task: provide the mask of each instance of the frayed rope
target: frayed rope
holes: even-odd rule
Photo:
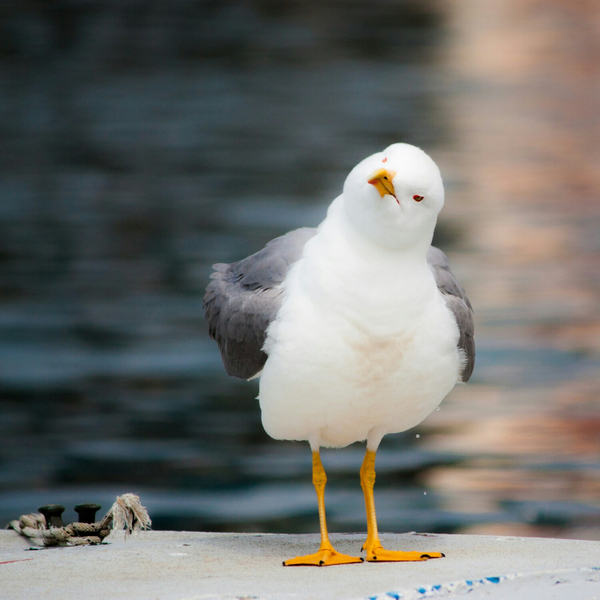
[[[152,523],[146,508],[142,506],[139,497],[134,494],[129,493],[117,497],[115,502],[103,520],[102,523],[106,520],[109,515],[112,520],[112,531],[125,530],[125,537],[141,530],[145,530],[150,528]]]

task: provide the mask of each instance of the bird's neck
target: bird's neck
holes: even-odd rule
[[[427,268],[427,254],[432,241],[435,222],[433,222],[428,230],[421,232],[417,239],[405,240],[399,239],[393,244],[386,244],[365,234],[355,227],[348,217],[343,207],[341,195],[330,206],[326,219],[321,226],[322,233],[334,243],[349,253],[367,258],[372,265],[375,261],[385,267],[391,267],[395,270],[403,266],[410,270],[416,268]]]
[[[326,220],[320,225],[318,234],[307,243],[302,260],[297,265],[293,275],[285,285],[294,286],[299,282],[302,293],[323,311],[330,305],[336,314],[356,323],[360,321],[359,315],[367,314],[368,327],[386,334],[406,327],[408,322],[415,321],[426,309],[432,298],[431,291],[437,286],[427,263],[426,250],[414,247],[409,250],[392,250],[373,243],[342,220],[336,212],[330,209]]]

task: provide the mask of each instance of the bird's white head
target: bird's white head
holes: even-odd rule
[[[438,214],[444,205],[444,189],[439,169],[433,160],[422,150],[409,144],[397,143],[361,161],[349,174],[344,184],[343,201],[346,214],[353,227],[376,244],[391,249],[405,249],[412,248],[426,250],[430,245]]]

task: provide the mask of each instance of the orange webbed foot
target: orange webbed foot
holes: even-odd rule
[[[386,550],[380,545],[366,545],[362,548],[368,551],[366,559],[369,562],[406,562],[423,561],[436,558],[441,558],[445,556],[443,553],[437,552],[398,551]]]
[[[287,560],[283,562],[283,566],[331,566],[335,565],[361,563],[365,560],[360,557],[354,557],[337,552],[334,548],[324,548],[313,554],[298,557]]]

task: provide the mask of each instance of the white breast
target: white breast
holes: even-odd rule
[[[259,396],[264,426],[268,434],[277,439],[310,440],[318,445],[339,447],[364,439],[375,431],[382,435],[405,430],[417,424],[433,410],[457,382],[460,368],[457,325],[439,292],[425,259],[380,249],[357,237],[347,230],[336,200],[316,236],[308,242],[302,258],[290,271],[284,283],[284,301],[275,321],[270,325],[265,350],[269,357],[261,375]]]

